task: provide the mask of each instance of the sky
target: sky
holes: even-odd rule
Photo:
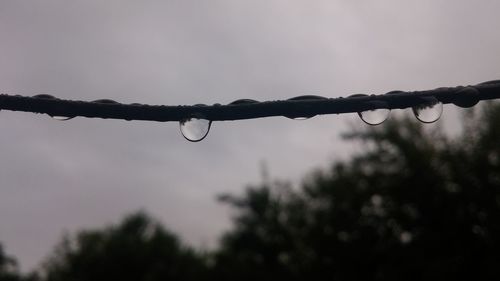
[[[48,94],[61,98],[90,101],[105,98],[127,103],[178,105],[229,103],[237,99],[278,100],[306,94],[336,97],[359,93],[380,94],[393,90],[424,90],[444,86],[467,85],[500,78],[499,0],[470,1],[447,0],[321,1],[264,0],[248,1],[220,0],[164,1],[98,0],[76,1],[53,0],[37,1],[0,0],[0,93],[25,95]],[[295,121],[282,117],[215,123],[206,139],[198,143],[187,142],[181,135],[177,123],[76,118],[68,121],[58,121],[44,115],[1,110],[0,115],[0,242],[8,253],[17,258],[23,271],[34,269],[52,250],[64,233],[116,223],[125,215],[138,210],[145,210],[191,245],[204,248],[214,247],[220,234],[230,227],[231,209],[216,202],[216,195],[223,193],[241,194],[245,187],[261,181],[262,167],[266,167],[271,177],[298,182],[312,169],[321,168],[362,150],[362,146],[342,141],[341,134],[352,127],[367,126],[354,114],[320,116],[304,121]],[[435,125],[451,131],[458,129],[460,110],[446,104],[443,116]]]

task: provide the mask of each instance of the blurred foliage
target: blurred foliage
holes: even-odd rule
[[[4,251],[2,246],[0,244],[0,281],[16,281],[21,280],[19,274],[18,270],[17,263],[13,257],[7,256],[7,255]]]
[[[448,138],[440,128],[430,129],[410,118],[391,119],[382,126],[355,131],[346,135],[346,139],[362,141],[365,150],[348,161],[334,163],[330,169],[317,171],[308,177],[298,190],[284,184],[276,183],[249,188],[242,197],[224,195],[221,199],[238,209],[234,222],[234,228],[224,236],[221,247],[216,255],[217,263],[214,270],[218,280],[252,280],[277,278],[288,280],[443,280],[457,279],[480,280],[500,280],[500,106],[491,104],[484,107],[480,114],[470,112],[465,116],[463,129],[457,138]]]
[[[201,280],[206,274],[202,257],[191,249],[181,245],[177,237],[166,230],[146,214],[139,212],[125,218],[119,225],[109,227],[103,230],[81,231],[74,237],[66,236],[58,246],[54,254],[45,264],[43,280],[52,281],[93,280],[135,280]]]
[[[222,237],[220,247],[211,253],[199,253],[181,244],[176,236],[164,229],[147,215],[140,213],[127,217],[121,224],[100,230],[82,231],[74,236],[66,236],[42,269],[40,279],[49,281],[72,280],[266,280],[448,280],[452,279],[485,280],[500,280],[500,129],[500,105],[491,103],[475,111],[471,109],[464,117],[462,131],[452,138],[448,136],[437,126],[426,126],[416,122],[413,118],[393,118],[381,126],[355,130],[344,136],[350,141],[361,141],[364,149],[349,160],[334,162],[330,168],[316,171],[308,176],[297,189],[286,183],[266,181],[258,186],[249,187],[241,196],[224,195],[219,198],[235,208],[234,227]],[[0,248],[0,280],[17,280],[16,271],[6,269],[12,260],[4,256]]]
[[[32,273],[28,275],[24,276],[19,272],[17,261],[12,257],[7,255],[4,250],[1,244],[0,246],[0,281],[34,281],[39,280],[36,273]]]

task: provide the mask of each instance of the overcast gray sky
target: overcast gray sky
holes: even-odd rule
[[[60,0],[30,1],[0,0],[0,92],[25,95],[48,94],[67,99],[93,100],[107,98],[127,103],[171,104],[226,103],[242,98],[273,100],[308,94],[336,97],[357,93],[379,94],[395,89],[412,90],[477,83],[500,78],[499,1],[422,0],[418,1],[275,1],[271,0],[251,1],[218,0],[180,1],[70,1]],[[222,192],[240,193],[247,184],[260,182],[260,163],[266,162],[272,177],[297,180],[314,167],[324,167],[331,161],[344,158],[359,147],[341,142],[340,135],[350,124],[365,126],[354,114],[318,117],[305,121],[272,118],[214,124],[209,136],[201,143],[189,143],[182,138],[176,123],[133,122],[81,118],[60,122],[43,115],[4,111],[0,115],[0,240],[7,252],[18,257],[23,270],[32,269],[48,254],[64,232],[116,222],[126,214],[139,209],[147,210],[192,245],[212,246],[223,229],[229,226],[229,211],[215,201],[215,195]],[[444,115],[437,125],[457,127],[452,106],[446,106]]]

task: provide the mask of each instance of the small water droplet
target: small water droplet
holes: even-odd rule
[[[351,98],[351,97],[353,98],[366,97],[369,95],[363,94],[353,94],[347,97]]]
[[[33,97],[33,98],[48,99],[57,99],[54,96],[46,94],[39,94],[34,96]]]
[[[96,100],[92,101],[95,103],[106,104],[118,104],[118,102],[110,99],[98,99],[100,100]]]
[[[289,100],[323,100],[328,99],[328,98],[320,96],[314,95],[301,95],[303,96],[299,96],[288,99]]]
[[[60,121],[64,121],[69,120],[75,117],[61,116],[56,116],[48,115],[51,117],[56,120]]]
[[[399,90],[392,90],[394,91],[387,92],[386,95],[394,95],[399,94],[403,94],[406,92]]]
[[[295,101],[314,100],[325,100],[328,98],[315,95],[301,95],[303,96],[299,96],[288,99],[290,101]],[[311,118],[315,116],[313,113],[312,115],[296,116],[292,116],[290,115],[284,117],[286,117],[295,120],[306,120]]]
[[[434,97],[425,97],[423,103],[416,106],[412,107],[412,110],[416,118],[420,121],[424,123],[432,123],[437,121],[441,117],[443,110],[443,104]]]
[[[180,126],[180,130],[183,136],[188,140],[192,142],[198,142],[204,139],[207,135],[210,129],[211,125],[211,121],[206,119],[193,117],[192,117],[179,121]]]
[[[500,84],[500,80],[493,80],[489,81],[483,82],[479,84],[477,85],[493,85]]]
[[[239,99],[234,101],[228,104],[232,105],[236,105],[247,104],[251,104],[258,103],[258,101],[251,99]]]
[[[467,108],[471,107],[475,105],[479,102],[479,92],[476,88],[472,87],[464,87],[462,88],[456,92],[455,100],[452,103],[456,105],[463,108]]]
[[[366,123],[370,125],[378,125],[384,122],[389,117],[390,113],[391,110],[387,108],[377,108],[379,109],[368,110],[360,112],[358,112],[359,117]]]

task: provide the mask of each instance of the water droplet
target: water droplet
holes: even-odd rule
[[[378,105],[379,108],[370,110],[366,110],[361,112],[358,112],[359,117],[366,123],[370,125],[378,125],[384,122],[389,117],[391,109],[387,108],[383,108],[385,107],[383,106]],[[371,103],[375,104],[374,102]]]
[[[101,99],[93,101],[94,103],[107,104],[118,104],[118,102],[110,99]]]
[[[464,87],[462,88],[456,92],[456,96],[454,101],[452,103],[456,105],[463,108],[467,108],[471,107],[475,105],[479,102],[479,92],[476,88],[472,87]]]
[[[416,118],[420,121],[424,123],[432,123],[437,121],[441,117],[443,110],[443,104],[434,97],[424,97],[422,103],[411,108]]]
[[[236,100],[230,103],[230,105],[236,105],[247,104],[251,104],[258,103],[258,101],[251,99],[240,99]]]
[[[324,97],[323,97],[315,95],[301,95],[303,96],[299,96],[288,99],[290,101],[295,101],[314,100],[324,100],[328,98]],[[305,120],[310,119],[310,118],[315,116],[315,114],[311,114],[311,115],[298,116],[294,116],[288,115],[284,117],[286,117],[295,120]]]
[[[365,97],[369,96],[365,94],[353,94],[347,97],[349,97],[349,98],[353,97],[354,98]]]
[[[198,142],[204,139],[207,135],[210,129],[211,125],[211,121],[206,119],[193,117],[191,117],[180,121],[180,130],[183,136],[188,140],[192,142]]]
[[[493,85],[500,84],[500,80],[490,80],[492,81],[488,81],[478,84],[479,85]]]
[[[301,95],[303,96],[299,96],[288,99],[289,100],[321,100],[328,99],[328,98],[320,96],[314,95]]]
[[[48,115],[51,117],[56,120],[60,121],[64,121],[69,120],[75,117],[61,116],[56,116]]]
[[[378,125],[384,122],[388,118],[390,113],[390,109],[385,107],[387,107],[387,103],[382,101],[367,101],[376,107],[376,109],[361,111],[363,112],[358,112],[359,117],[366,123],[370,125]],[[365,98],[369,96],[365,94],[354,94],[349,96],[349,98]]]
[[[389,92],[388,92],[384,95],[394,95],[403,94],[406,92],[399,90],[394,90]]]
[[[54,96],[46,94],[39,94],[34,96],[33,97],[33,98],[48,99],[57,99]]]

